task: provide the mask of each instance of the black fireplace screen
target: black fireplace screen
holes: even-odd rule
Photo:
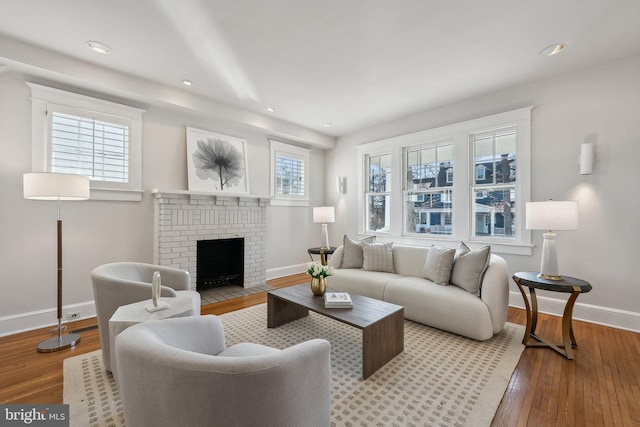
[[[244,286],[244,238],[231,238],[229,239],[201,240],[197,242],[197,273],[196,286],[198,290],[214,287],[233,285]]]

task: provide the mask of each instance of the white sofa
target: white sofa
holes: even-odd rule
[[[327,277],[327,285],[332,289],[366,296],[403,306],[405,318],[414,321],[481,341],[486,340],[502,330],[506,322],[508,306],[508,294],[509,280],[506,262],[500,257],[492,253],[482,279],[479,296],[457,286],[451,285],[440,285],[424,278],[423,272],[429,248],[425,247],[398,245],[392,247],[393,266],[394,272],[367,271],[359,268],[341,268],[344,247],[340,246],[334,253],[329,262],[329,266],[334,267],[334,275]]]

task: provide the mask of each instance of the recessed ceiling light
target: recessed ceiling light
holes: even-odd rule
[[[109,53],[113,50],[109,46],[103,43],[96,41],[87,41],[86,43],[90,49],[100,53]]]
[[[332,123],[330,122],[325,122],[323,125],[323,127],[331,127],[332,125]]]
[[[275,108],[273,107],[269,107],[268,106],[267,111],[272,112],[276,111],[275,110]]]
[[[558,43],[547,47],[540,51],[540,54],[546,56],[552,56],[557,54],[561,52],[565,49],[566,45],[563,43]]]
[[[185,79],[185,80],[182,81],[183,84],[187,86],[190,86],[194,83],[190,80]]]

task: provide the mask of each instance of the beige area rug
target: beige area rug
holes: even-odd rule
[[[521,342],[525,327],[508,323],[502,333],[485,342],[475,341],[405,320],[405,350],[364,382],[361,372],[361,331],[311,312],[310,316],[271,329],[266,328],[266,305],[264,304],[220,316],[224,324],[227,344],[232,345],[241,342],[252,342],[283,348],[311,338],[325,338],[331,342],[332,389],[331,396],[331,418],[333,426],[489,426],[524,348]],[[123,409],[117,388],[112,378],[103,370],[100,350],[64,360],[64,403],[70,404],[71,426],[124,426]]]

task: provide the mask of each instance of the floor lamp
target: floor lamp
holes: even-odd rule
[[[57,200],[57,314],[58,320],[57,331],[57,335],[42,342],[38,346],[38,352],[53,352],[75,345],[80,339],[79,334],[69,334],[63,335],[62,316],[62,234],[61,201],[84,200],[89,199],[90,193],[89,178],[84,176],[67,174],[51,173],[28,173],[23,175],[23,190],[25,199],[42,200]]]
[[[539,230],[544,230],[548,232],[543,233],[543,242],[540,272],[537,277],[548,280],[563,280],[559,273],[557,257],[556,240],[556,235],[552,230],[578,230],[578,205],[576,201],[556,201],[550,200],[543,202],[526,202],[526,229]]]

